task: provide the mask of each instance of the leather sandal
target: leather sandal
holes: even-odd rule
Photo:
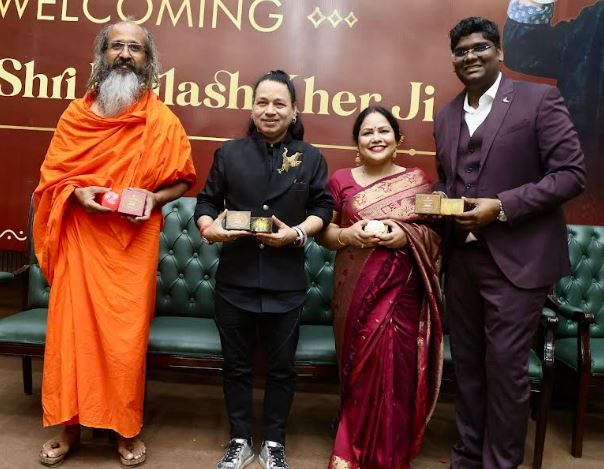
[[[55,468],[61,465],[69,454],[78,446],[79,442],[76,442],[69,447],[64,453],[54,457],[44,456],[44,449],[41,450],[39,456],[39,462],[43,465],[50,468]],[[50,449],[55,450],[61,448],[62,444],[60,440],[55,440],[50,442]]]
[[[142,465],[146,460],[146,453],[143,453],[140,457],[136,458],[128,459],[125,458],[118,452],[120,459],[121,464],[123,467],[128,469]],[[132,452],[135,446],[131,443],[124,447],[129,451]]]

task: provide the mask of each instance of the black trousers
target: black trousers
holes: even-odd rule
[[[299,335],[299,328],[302,311],[302,306],[286,313],[254,313],[235,307],[216,294],[215,301],[215,319],[220,335],[224,361],[223,383],[225,400],[231,428],[231,438],[252,438],[252,364],[258,331],[266,353],[266,384],[263,408],[263,418],[262,425],[263,439],[284,443],[285,427],[293,400],[296,377],[294,361]]]

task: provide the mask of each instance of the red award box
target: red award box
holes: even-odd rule
[[[102,206],[110,209],[115,212],[118,208],[120,201],[120,195],[116,192],[112,191],[108,191],[103,194],[101,201]]]
[[[143,215],[146,201],[146,192],[134,189],[125,189],[122,193],[119,205],[118,212],[122,214],[139,217]]]

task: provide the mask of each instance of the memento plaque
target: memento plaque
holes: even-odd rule
[[[438,215],[440,214],[441,200],[442,198],[440,194],[417,194],[415,200],[415,213],[420,214],[427,214]]]
[[[456,215],[464,213],[464,199],[456,199],[442,198],[441,202],[440,211],[440,215]]]
[[[228,210],[226,216],[225,225],[225,229],[230,230],[250,230],[251,216],[251,211],[232,211]]]
[[[118,209],[117,211],[122,214],[139,217],[143,215],[145,207],[147,194],[143,191],[135,189],[127,189],[122,192]]]
[[[464,212],[464,199],[454,199],[443,197],[439,194],[417,194],[415,201],[415,213],[419,214],[438,215],[457,215]]]
[[[254,232],[265,233],[272,233],[272,217],[251,217],[250,229]]]

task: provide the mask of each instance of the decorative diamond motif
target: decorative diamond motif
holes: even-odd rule
[[[344,21],[351,29],[359,20],[356,16],[352,10],[344,19],[337,9],[334,9],[332,13],[328,17],[322,12],[320,7],[316,6],[312,12],[312,13],[307,16],[307,19],[313,24],[316,30],[327,19],[334,29],[335,28]]]
[[[306,17],[313,23],[313,24],[315,28],[318,28],[320,24],[326,20],[326,16],[322,13],[319,7],[320,6],[316,6],[312,13]]]
[[[339,23],[343,21],[343,19],[339,12],[338,12],[336,8],[327,18],[334,28],[336,28],[337,27]]]
[[[351,11],[346,17],[345,19],[344,19],[350,28],[351,28],[359,21],[357,17],[355,16],[354,12]]]

